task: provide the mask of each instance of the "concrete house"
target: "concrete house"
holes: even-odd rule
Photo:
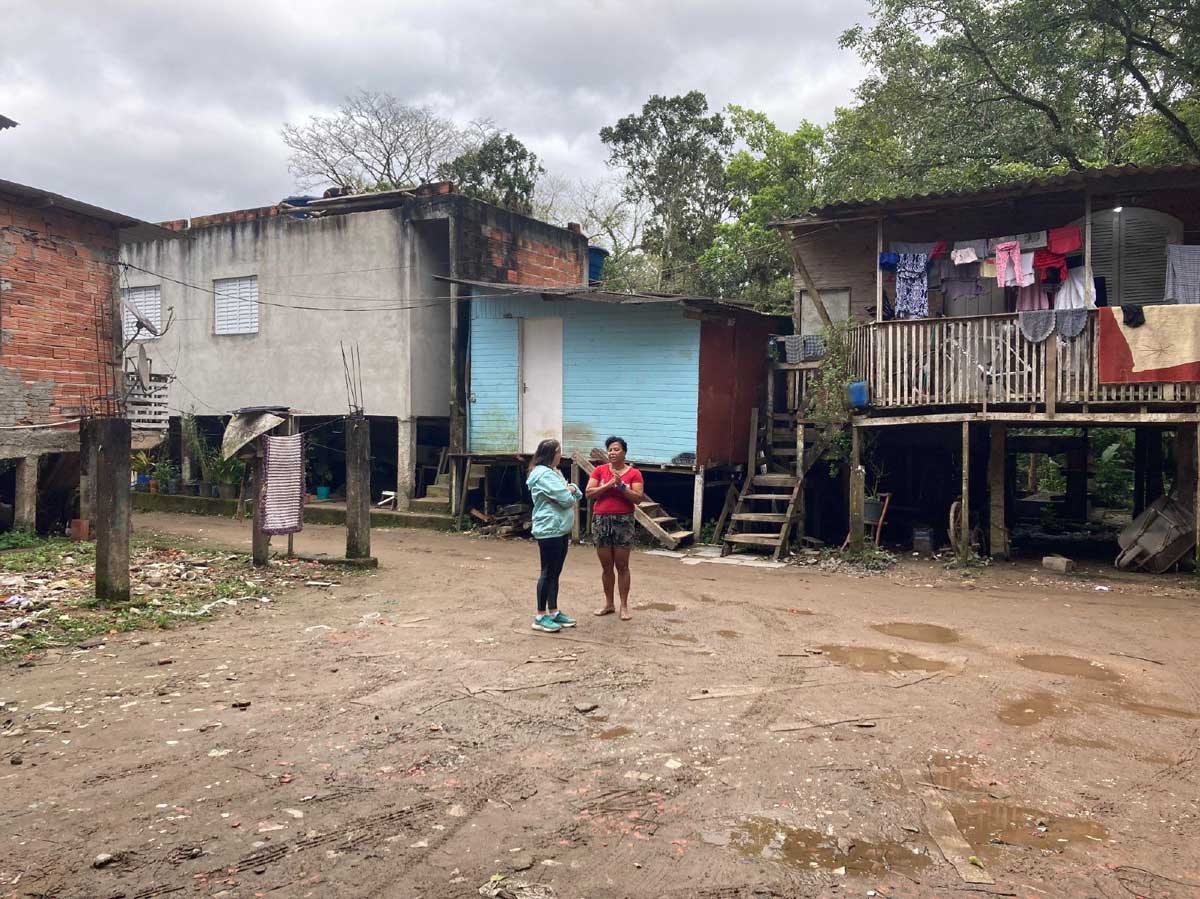
[[[11,522],[22,528],[58,529],[74,512],[80,483],[80,422],[92,415],[122,415],[128,406],[151,429],[163,427],[142,395],[131,397],[120,359],[120,299],[116,265],[119,247],[124,241],[171,237],[169,232],[137,219],[47,191],[0,180],[0,507],[0,531]]]
[[[437,277],[475,278],[512,284],[581,285],[585,276],[588,243],[578,229],[560,228],[456,194],[451,183],[436,183],[413,189],[281,204],[165,223],[183,239],[130,245],[122,253],[125,296],[150,320],[172,323],[163,337],[140,339],[156,370],[172,376],[171,414],[222,415],[239,408],[263,405],[287,406],[308,420],[345,415],[349,408],[342,345],[361,359],[363,404],[372,420],[373,457],[395,460],[395,483],[401,504],[413,495],[419,463],[434,459],[464,428],[463,398],[451,361],[465,353],[465,305],[458,303],[458,287]],[[375,496],[394,484],[375,483]]]

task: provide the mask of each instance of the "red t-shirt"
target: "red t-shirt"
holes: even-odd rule
[[[634,510],[634,504],[626,495],[619,493],[614,489],[605,493],[594,501],[592,507],[592,513],[600,515],[611,514],[632,514]],[[621,481],[627,485],[644,482],[642,474],[635,468],[628,465],[620,477]],[[601,464],[594,469],[593,475],[601,484],[606,483],[612,479],[613,475],[609,464]]]

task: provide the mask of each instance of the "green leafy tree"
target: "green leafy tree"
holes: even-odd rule
[[[512,134],[493,133],[480,143],[437,169],[438,178],[455,182],[457,188],[467,195],[524,214],[531,214],[538,180],[545,172],[536,155]]]
[[[672,97],[653,95],[645,102],[640,113],[629,115],[600,130],[600,137],[610,150],[609,165],[622,171],[625,177],[623,191],[628,202],[636,206],[644,205],[649,211],[642,238],[643,249],[657,258],[657,289],[690,290],[697,284],[696,260],[711,243],[714,231],[728,209],[729,192],[725,182],[725,165],[734,142],[733,132],[720,112],[710,113],[705,95],[697,90],[684,95]]]
[[[793,133],[780,129],[762,113],[731,104],[727,110],[734,133],[742,146],[726,166],[725,182],[730,194],[729,208],[737,219],[715,226],[713,243],[698,257],[705,291],[716,295],[752,300],[767,308],[791,309],[791,262],[782,234],[770,227],[770,223],[814,204],[821,197],[824,133],[820,127],[804,121]]]

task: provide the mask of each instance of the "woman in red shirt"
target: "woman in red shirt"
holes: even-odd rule
[[[620,620],[630,620],[628,601],[631,583],[629,560],[635,531],[634,508],[644,497],[644,480],[640,472],[626,463],[627,443],[623,438],[614,436],[607,439],[605,445],[609,462],[594,468],[586,487],[586,496],[591,503],[593,537],[602,569],[602,581],[606,604],[594,614],[601,616],[615,613],[614,586],[620,589]]]

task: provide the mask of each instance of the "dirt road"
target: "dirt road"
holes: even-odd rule
[[[177,631],[123,634],[102,648],[51,653],[32,666],[0,668],[4,736],[0,737],[0,895],[15,897],[470,897],[492,877],[546,885],[559,897],[887,896],[944,898],[977,890],[1003,896],[1200,897],[1200,703],[1196,658],[1200,597],[1188,581],[1093,581],[1009,566],[970,581],[927,564],[868,579],[634,556],[634,620],[596,619],[598,567],[587,548],[571,548],[560,603],[581,625],[556,636],[530,630],[536,549],[529,543],[400,530],[373,534],[381,568]],[[158,514],[139,518],[138,526],[248,549],[245,524]],[[340,529],[312,527],[297,538],[300,549],[337,551],[345,537]]]

